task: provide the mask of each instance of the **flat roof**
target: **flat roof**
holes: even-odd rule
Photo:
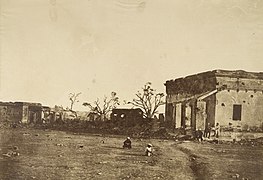
[[[263,81],[263,72],[249,72],[242,70],[225,70],[217,69],[219,70],[215,70],[203,72],[186,76],[185,77],[181,77],[174,79],[165,81],[167,82],[165,83],[176,81],[181,79],[185,79],[197,76],[211,77],[215,76],[216,77],[230,77],[239,78],[256,79],[262,79]]]

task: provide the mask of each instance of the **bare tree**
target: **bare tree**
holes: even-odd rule
[[[107,116],[113,109],[117,107],[117,105],[120,105],[119,101],[119,97],[118,99],[116,92],[112,92],[111,95],[111,97],[109,98],[105,96],[102,102],[101,102],[98,97],[97,99],[93,104],[86,102],[83,103],[83,106],[85,106],[89,107],[92,111],[96,113],[100,116],[101,120],[105,120]]]
[[[75,94],[77,93],[70,93],[69,95],[70,105],[70,109],[72,112],[74,104],[77,102],[79,102],[78,97],[81,93],[80,91],[79,93]]]
[[[140,108],[143,110],[144,116],[146,118],[153,118],[153,116],[159,111],[157,111],[160,106],[165,104],[164,100],[163,102],[164,93],[156,93],[156,90],[152,89],[151,84],[152,86],[151,82],[147,82],[144,86],[143,85],[142,92],[139,91],[135,94],[136,96],[137,97],[132,100],[134,101],[128,102],[128,103]]]

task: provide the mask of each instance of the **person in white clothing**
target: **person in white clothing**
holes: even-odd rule
[[[146,155],[147,156],[151,156],[153,152],[152,145],[153,144],[148,144],[145,151]]]

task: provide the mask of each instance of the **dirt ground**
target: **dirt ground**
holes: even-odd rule
[[[257,179],[263,179],[263,146],[245,146],[229,144],[218,144],[190,142],[186,141],[182,142],[170,140],[146,139],[132,139],[132,149],[122,149],[122,144],[125,139],[123,136],[110,136],[69,133],[58,131],[28,129],[24,128],[18,128],[14,129],[0,129],[0,179],[44,179],[106,179],[163,179],[167,180],[174,179]],[[154,155],[150,157],[144,156],[144,150],[147,144],[152,142],[154,149]]]

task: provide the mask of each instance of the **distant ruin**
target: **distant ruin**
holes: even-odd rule
[[[17,102],[0,102],[0,119],[2,123],[10,123],[8,124],[17,123],[36,123],[40,121],[41,121],[42,109],[42,105],[39,103],[18,102]]]

